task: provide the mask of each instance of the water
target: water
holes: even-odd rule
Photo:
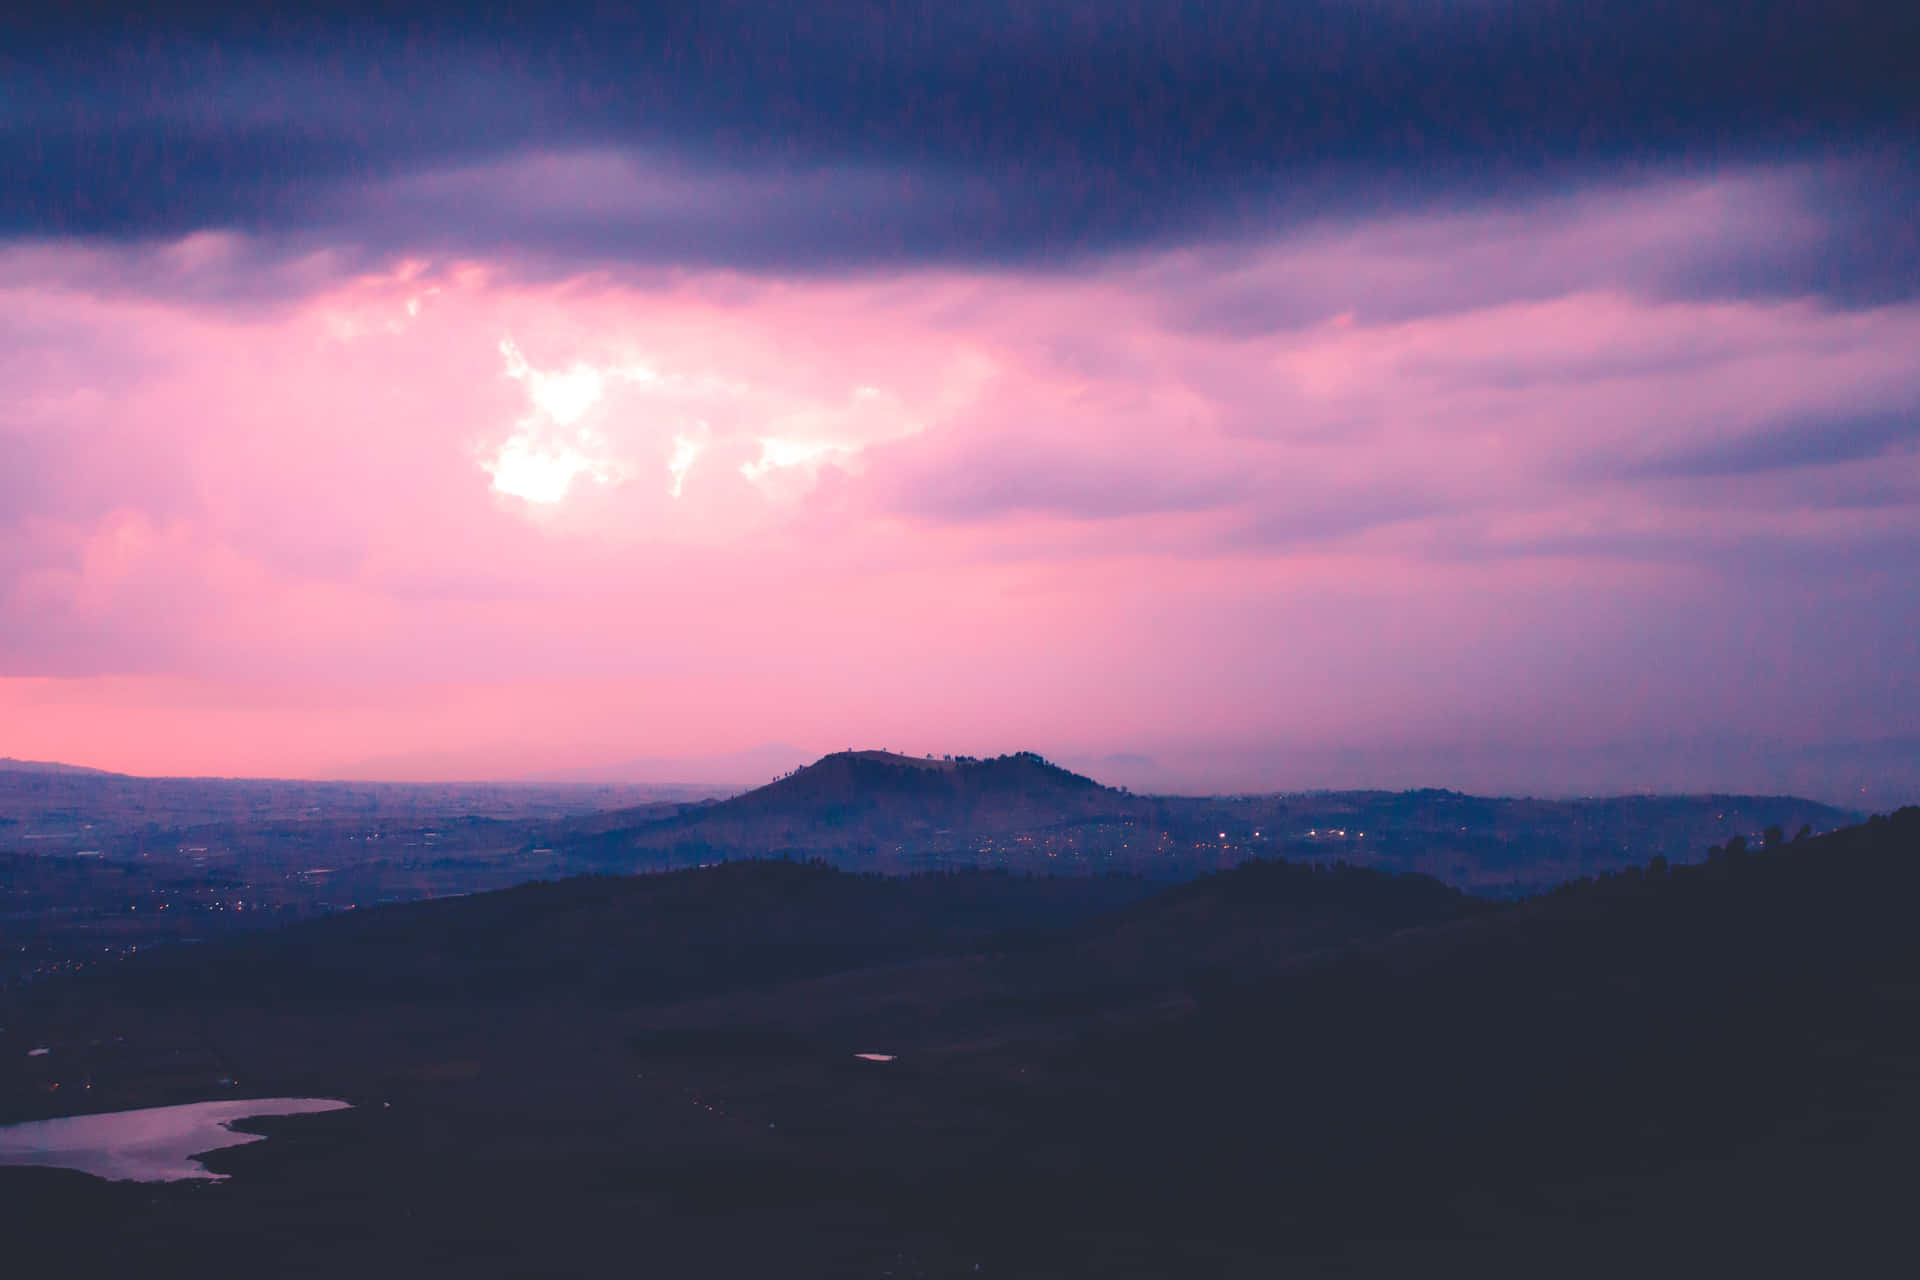
[[[109,1180],[151,1182],[197,1179],[223,1180],[226,1175],[213,1174],[193,1157],[216,1150],[263,1140],[265,1135],[236,1132],[229,1125],[243,1118],[326,1112],[350,1107],[345,1101],[320,1098],[270,1098],[246,1100],[226,1100],[43,1120],[0,1127],[0,1165],[26,1165],[73,1169]]]

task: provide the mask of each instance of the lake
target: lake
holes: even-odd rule
[[[213,1174],[192,1157],[225,1148],[264,1140],[265,1135],[237,1132],[229,1126],[244,1118],[326,1112],[350,1107],[345,1101],[321,1098],[270,1098],[245,1100],[225,1100],[35,1121],[0,1127],[0,1165],[27,1165],[73,1169],[109,1180],[150,1182],[202,1179],[222,1180],[226,1175]]]

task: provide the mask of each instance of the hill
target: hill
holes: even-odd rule
[[[900,878],[846,873],[820,863],[744,861],[704,869],[629,877],[585,876],[485,893],[343,913],[226,945],[163,949],[143,955],[94,980],[104,988],[157,1000],[198,1001],[246,997],[275,1000],[488,1001],[528,995],[654,1003],[993,945],[999,934],[1061,929],[1146,896],[1153,887],[1121,876],[1090,880],[1038,879],[985,870]]]
[[[54,762],[42,762],[19,760],[8,757],[0,757],[0,772],[102,777],[126,777],[109,771]]]
[[[1025,752],[990,759],[918,758],[877,751],[838,752],[769,784],[724,801],[615,811],[574,819],[545,839],[570,866],[616,872],[698,865],[727,859],[825,856],[843,867],[894,873],[988,865],[1053,874],[1121,871],[1160,880],[1183,879],[1255,858],[1345,862],[1396,871],[1415,871],[1490,895],[1515,896],[1659,855],[1674,863],[1700,860],[1710,845],[1738,836],[1758,841],[1766,829],[1830,831],[1862,816],[1793,797],[1714,795],[1542,799],[1477,797],[1443,790],[1285,793],[1203,797],[1145,796],[1107,787]]]
[[[1025,752],[985,759],[914,757],[879,751],[847,751],[829,755],[770,784],[724,801],[683,807],[669,818],[644,811],[614,811],[572,824],[566,835],[596,840],[602,857],[670,853],[686,859],[824,852],[869,857],[910,845],[966,846],[969,841],[1086,823],[1149,819],[1157,812],[1154,803],[1107,787]]]
[[[1773,1247],[1803,1250],[1799,1271],[1832,1246],[1832,1221],[1788,1216],[1815,1204],[1852,1222],[1906,1180],[1903,1155],[1877,1138],[1920,1122],[1920,941],[1909,921],[1920,892],[1920,808],[1767,851],[1723,850],[1702,867],[1653,867],[1588,880],[1514,906],[1362,942],[1276,975],[1225,974],[1180,1024],[1128,1029],[1084,1042],[1050,1067],[1060,1086],[1034,1096],[1021,1142],[1074,1152],[1074,1194],[1049,1201],[1051,1229],[1095,1229],[1147,1212],[1186,1220],[1194,1235],[1247,1233],[1267,1205],[1285,1204],[1282,1232],[1317,1240],[1571,1232],[1593,1195],[1622,1200],[1623,1241],[1580,1263],[1581,1273],[1616,1274],[1652,1232],[1707,1255],[1730,1213],[1751,1233],[1738,1255],[1766,1262]],[[1671,1184],[1697,1183],[1706,1169],[1738,1191],[1710,1190],[1694,1217],[1657,1202]]]

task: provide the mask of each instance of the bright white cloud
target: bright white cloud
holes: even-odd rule
[[[511,338],[501,340],[500,350],[506,362],[506,376],[526,384],[529,396],[536,411],[557,425],[566,426],[577,421],[603,399],[605,379],[602,371],[579,361],[560,374],[533,369]]]
[[[553,450],[543,449],[524,435],[516,435],[503,444],[494,458],[481,465],[493,475],[493,488],[502,493],[532,502],[546,504],[557,503],[566,496],[575,478],[585,473],[604,482],[619,478],[618,470],[605,461],[591,458],[565,445]]]
[[[858,447],[840,444],[830,441],[759,437],[760,455],[758,459],[741,464],[740,471],[747,479],[757,482],[767,479],[777,471],[792,468],[812,469],[823,463],[844,459],[858,452]]]
[[[577,343],[591,333],[591,348],[573,344],[575,355],[543,367],[510,336],[496,340],[503,375],[525,396],[525,409],[510,431],[482,442],[478,458],[495,491],[538,504],[557,504],[578,492],[582,476],[604,484],[665,471],[665,498],[684,497],[704,459],[723,458],[715,477],[737,474],[762,498],[778,504],[801,497],[813,486],[825,464],[856,472],[866,448],[917,433],[974,402],[983,375],[965,355],[948,357],[945,368],[909,375],[910,395],[857,376],[822,380],[818,365],[845,355],[788,360],[761,332],[737,326],[730,312],[709,318],[702,339],[632,314],[589,317],[584,304],[540,341]],[[597,528],[632,519],[646,523],[651,505],[636,492],[617,507],[628,515],[596,514]],[[710,526],[729,499],[675,516]],[[759,517],[748,507],[734,514],[749,522]]]
[[[701,421],[695,434],[675,434],[673,441],[673,450],[667,465],[671,477],[670,494],[676,499],[681,497],[686,478],[698,457],[705,447],[709,433],[708,423]]]
[[[532,502],[552,505],[566,497],[575,479],[583,475],[608,484],[623,477],[627,469],[610,451],[606,440],[584,420],[603,402],[609,377],[631,382],[653,381],[653,371],[640,366],[603,369],[579,360],[560,372],[534,368],[510,337],[499,342],[507,377],[525,385],[532,411],[517,422],[515,432],[481,466],[492,475],[494,490]]]
[[[770,496],[791,494],[809,484],[824,464],[857,471],[862,454],[871,445],[915,435],[925,429],[925,422],[908,411],[899,398],[878,387],[864,383],[855,386],[846,401],[799,405],[766,424],[765,432],[754,435],[760,456],[739,466],[740,473]]]

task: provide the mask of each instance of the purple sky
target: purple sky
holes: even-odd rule
[[[440,778],[576,773],[745,782],[824,750],[1041,751],[1129,785],[1191,789],[1430,784],[1508,791],[1720,787],[1894,799],[1920,790],[1920,269],[1913,94],[1893,73],[1920,26],[1905,6],[1701,5],[1700,27],[1649,27],[1650,4],[1601,5],[1576,21],[1554,3],[1228,5],[1204,28],[1155,3],[902,19],[912,6],[826,5],[804,39],[746,0],[606,32],[590,16],[404,27],[331,7],[267,28],[221,14],[160,32],[104,16],[16,32],[0,158],[22,174],[0,205],[0,753],[141,772]]]

